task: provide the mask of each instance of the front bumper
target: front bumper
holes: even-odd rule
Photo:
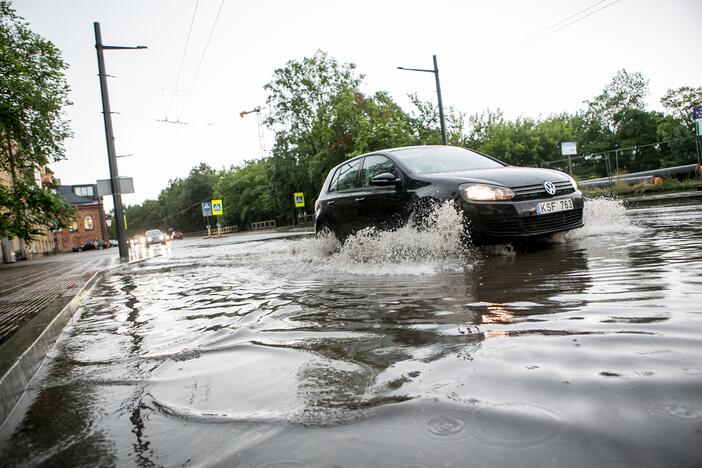
[[[469,229],[473,235],[478,237],[513,238],[535,236],[539,236],[572,229],[583,226],[583,212],[584,204],[581,192],[575,191],[565,195],[519,201],[489,202],[467,202],[460,198],[461,206],[469,222]],[[536,206],[539,202],[558,200],[568,198],[573,200],[573,209],[549,214],[537,215]]]

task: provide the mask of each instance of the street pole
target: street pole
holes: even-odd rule
[[[413,68],[397,67],[398,69],[408,71],[413,71],[431,73],[435,75],[436,90],[438,99],[439,116],[441,132],[441,140],[443,145],[447,145],[448,143],[442,99],[440,84],[437,56],[433,54],[433,61],[434,69],[419,69]]]
[[[434,72],[435,76],[437,93],[440,122],[442,142],[443,146],[448,144],[444,113],[442,101],[442,97],[440,85],[439,72],[437,61],[437,56],[433,55]]]
[[[114,135],[112,123],[103,51],[114,49],[143,49],[147,47],[143,46],[137,46],[133,47],[121,46],[107,46],[102,44],[101,32],[99,22],[94,22],[94,26],[99,76],[107,147],[111,186],[114,204],[115,217],[119,247],[119,255],[121,261],[128,261],[129,257],[126,231],[124,219],[124,214],[119,183],[119,178],[114,140]]]

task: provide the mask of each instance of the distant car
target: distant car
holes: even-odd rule
[[[145,232],[145,245],[160,244],[166,244],[167,240],[169,240],[168,236],[158,229],[150,230]]]
[[[93,250],[97,249],[100,250],[105,249],[107,245],[103,239],[93,241],[89,241],[82,244],[73,246],[72,249],[73,252],[80,252],[84,250]]]
[[[184,234],[180,231],[173,231],[171,237],[172,235],[172,239],[182,239],[184,238]]]
[[[465,229],[475,242],[481,244],[531,238],[581,227],[583,223],[583,198],[574,179],[562,172],[548,169],[513,167],[487,155],[462,148],[447,146],[416,146],[383,150],[349,159],[331,170],[323,186],[315,207],[317,234],[324,236],[334,236],[341,240],[353,233],[370,226],[388,230],[403,225],[413,213],[423,214],[425,209],[443,201],[452,200],[463,214]]]
[[[112,247],[118,247],[119,245],[119,241],[114,239],[110,239],[109,242],[109,246]]]

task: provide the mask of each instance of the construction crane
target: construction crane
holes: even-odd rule
[[[261,157],[265,157],[267,152],[265,143],[265,139],[263,131],[263,127],[261,119],[261,112],[262,108],[260,106],[248,111],[243,111],[239,113],[240,117],[243,118],[249,114],[255,113],[257,118],[259,145],[261,153]]]

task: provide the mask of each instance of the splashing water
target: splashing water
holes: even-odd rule
[[[643,228],[634,224],[627,214],[622,200],[601,197],[601,198],[588,199],[585,201],[584,216],[585,225],[578,229],[555,234],[552,238],[557,241],[609,234],[643,232]]]
[[[463,233],[462,217],[452,201],[447,201],[435,207],[431,212],[419,219],[410,220],[407,224],[396,230],[385,231],[372,228],[366,228],[349,237],[342,246],[335,238],[320,238],[297,241],[289,246],[288,253],[302,260],[312,261],[317,269],[327,269],[349,273],[388,275],[422,275],[433,274],[440,270],[464,268],[472,250]]]
[[[468,251],[467,247],[462,238],[463,225],[461,216],[451,200],[438,206],[427,215],[421,219],[410,220],[405,226],[393,231],[380,231],[373,228],[367,228],[350,237],[342,247],[339,253],[340,258],[350,262],[375,263],[418,261],[432,261],[463,257]]]
[[[470,267],[477,256],[498,257],[511,257],[518,254],[510,243],[484,246],[476,249],[463,234],[463,222],[461,214],[451,200],[436,206],[428,215],[410,220],[407,224],[396,230],[385,231],[374,228],[366,228],[349,237],[343,245],[334,238],[320,238],[300,240],[288,245],[287,253],[299,260],[310,262],[319,270],[367,275],[430,275],[442,271]],[[557,243],[562,243],[609,234],[641,232],[643,228],[635,225],[627,215],[626,209],[620,200],[598,198],[585,201],[585,227],[551,235],[550,240]]]

